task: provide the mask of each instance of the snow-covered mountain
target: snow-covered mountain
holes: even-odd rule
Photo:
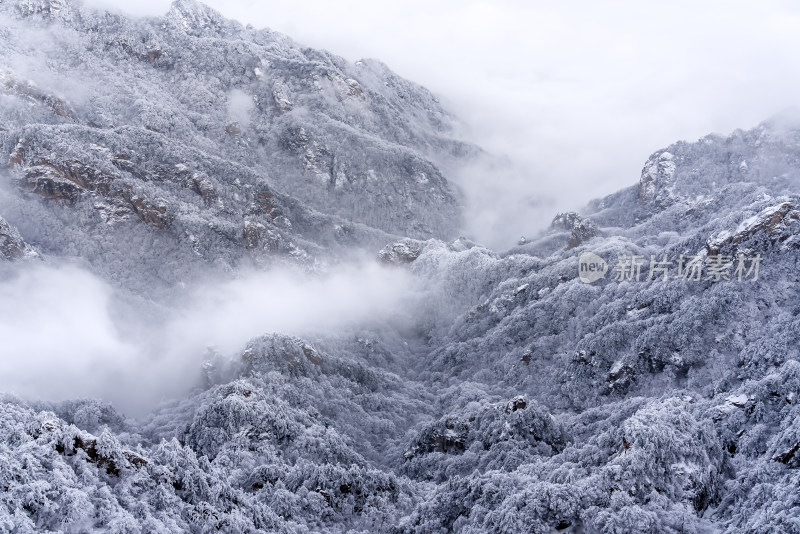
[[[454,238],[461,217],[456,192],[436,165],[477,150],[452,138],[452,120],[428,91],[398,77],[377,61],[365,60],[352,64],[328,53],[304,48],[276,32],[246,28],[197,3],[178,1],[162,19],[130,20],[122,16],[85,9],[66,1],[1,2],[5,28],[0,38],[2,99],[0,141],[15,185],[12,199],[4,200],[3,213],[46,253],[79,255],[108,277],[136,279],[140,273],[152,284],[152,274],[168,256],[185,271],[204,269],[212,262],[222,271],[246,260],[260,264],[280,258],[311,264],[321,255],[355,246],[380,247],[391,236]],[[34,196],[52,201],[40,213],[20,212],[39,209]],[[167,272],[156,275],[168,284],[177,280]],[[129,245],[120,255],[121,240]]]
[[[0,147],[8,163],[0,188],[0,273],[7,281],[40,265],[78,264],[152,312],[187,282],[210,278],[235,279],[245,271],[283,266],[323,278],[330,267],[365,249],[386,272],[402,273],[413,305],[398,316],[301,336],[259,331],[232,356],[197,354],[193,390],[134,420],[103,400],[48,401],[0,396],[0,532],[396,532],[433,533],[538,532],[800,532],[799,336],[800,125],[779,117],[748,131],[675,144],[650,155],[633,186],[593,202],[579,213],[554,214],[552,227],[505,253],[494,252],[457,235],[462,217],[458,194],[443,170],[480,152],[455,138],[452,119],[431,94],[373,61],[347,62],[328,53],[307,49],[274,32],[243,27],[196,3],[178,0],[164,18],[135,20],[54,0],[0,1]],[[581,264],[604,273],[588,284]]]

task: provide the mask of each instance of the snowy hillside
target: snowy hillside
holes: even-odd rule
[[[260,264],[279,257],[306,264],[339,248],[368,245],[378,248],[393,234],[421,238],[454,236],[460,217],[456,193],[431,158],[443,161],[477,150],[451,138],[451,119],[428,91],[398,77],[377,61],[350,63],[325,52],[302,48],[281,34],[244,27],[193,1],[176,2],[163,19],[132,20],[54,0],[41,2],[0,2],[3,16],[0,127],[0,141],[15,186],[5,197],[31,192],[23,198],[4,198],[0,206],[9,223],[24,227],[32,217],[46,220],[35,228],[20,228],[47,253],[80,255],[108,276],[135,278],[131,273],[152,275],[159,267],[149,258],[171,258],[185,270],[204,270],[210,262],[222,270],[247,260]],[[44,212],[32,196],[53,200]],[[119,256],[119,241],[126,241],[132,249]],[[177,280],[163,271],[156,276],[169,284]]]
[[[453,120],[426,89],[401,79],[375,60],[350,63],[325,52],[303,48],[281,34],[242,26],[193,1],[178,0],[164,18],[134,20],[56,0],[0,1],[0,257],[0,379],[8,391],[0,391],[0,532],[129,533],[205,532],[458,533],[800,532],[800,274],[800,124],[776,118],[752,130],[678,143],[651,154],[628,188],[592,202],[580,213],[555,214],[551,227],[507,252],[492,251],[458,235],[463,216],[458,193],[441,169],[481,152],[455,138]],[[87,359],[84,369],[148,408],[134,417],[105,398],[89,398],[80,385],[63,385],[65,396],[42,378],[38,396],[19,392],[15,376],[42,377],[76,353],[61,337],[100,336],[125,329],[124,343],[99,344],[101,359]],[[184,316],[171,309],[186,287],[217,287],[208,281],[240,284],[232,302],[220,290]],[[56,311],[43,319],[16,296],[20,286]],[[46,269],[69,276],[76,291],[57,298]],[[112,367],[132,340],[148,350],[126,367]],[[237,331],[226,347],[201,349],[215,329]],[[299,275],[309,291],[283,291],[263,279],[293,285],[286,271]],[[149,382],[157,380],[189,384],[171,397]],[[20,370],[47,346],[46,361],[31,374]],[[182,326],[169,337],[154,336],[151,323]],[[286,327],[257,331],[259,313]],[[174,363],[172,343],[188,347],[188,360]],[[96,308],[81,292],[102,286]],[[342,276],[365,253],[368,267]]]

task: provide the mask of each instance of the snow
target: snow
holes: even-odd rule
[[[744,407],[747,403],[749,399],[748,395],[742,394],[733,395],[726,398],[726,403],[738,407]]]
[[[36,531],[221,532],[629,532],[765,532],[797,521],[792,502],[800,479],[792,450],[799,434],[796,398],[800,385],[796,304],[797,222],[786,216],[780,242],[754,240],[746,245],[769,259],[771,277],[755,283],[582,284],[576,277],[576,256],[557,235],[533,236],[512,253],[491,251],[459,236],[458,198],[436,161],[465,147],[453,139],[446,113],[426,91],[367,61],[351,65],[345,60],[296,48],[278,34],[246,31],[197,4],[180,1],[170,25],[159,19],[100,24],[91,16],[75,17],[66,31],[55,23],[48,31],[78,34],[44,61],[9,43],[27,41],[11,26],[0,50],[17,64],[41,64],[62,77],[78,60],[109,94],[94,94],[82,104],[78,122],[63,120],[40,102],[9,102],[0,109],[4,151],[18,161],[0,201],[7,239],[50,264],[85,262],[108,287],[109,310],[124,317],[118,332],[104,332],[97,321],[82,325],[88,305],[77,291],[58,321],[33,325],[27,342],[9,343],[20,332],[4,330],[0,380],[16,346],[27,361],[33,336],[59,334],[53,357],[62,363],[76,360],[65,341],[89,333],[154,346],[156,355],[139,361],[128,378],[137,380],[184,342],[202,347],[163,379],[185,386],[179,395],[136,420],[99,400],[36,402],[0,397],[0,530]],[[763,125],[756,130],[658,149],[645,161],[640,191],[623,190],[588,206],[585,214],[603,230],[590,244],[603,257],[690,254],[702,243],[719,244],[767,223],[779,211],[797,205],[798,144]],[[397,281],[392,288],[409,303],[338,329],[314,324],[297,337],[271,332],[271,322],[224,354],[202,352],[208,331],[196,326],[177,336],[152,335],[142,323],[163,323],[177,295],[272,268],[316,281],[356,256]],[[46,161],[55,176],[70,162],[81,162],[88,178],[102,172],[105,181],[83,190],[73,204],[38,197],[15,182],[35,173],[31,161]],[[252,111],[252,134],[235,138],[220,132],[228,122],[226,99],[232,89],[261,96]],[[244,321],[316,306],[307,299],[288,298],[274,290],[253,309],[235,308]],[[151,39],[170,44],[168,72],[123,48]],[[0,295],[9,296],[31,265],[19,257],[1,264]],[[143,201],[136,209],[170,214],[163,229],[146,223],[127,198]],[[334,299],[359,308],[375,298],[333,291]],[[358,93],[391,95],[357,108]],[[444,123],[426,123],[419,110],[429,110]],[[264,76],[266,61],[270,57],[269,87],[252,79]],[[91,372],[115,361],[111,352]],[[144,403],[147,386],[133,392]],[[63,328],[74,318],[81,328]]]

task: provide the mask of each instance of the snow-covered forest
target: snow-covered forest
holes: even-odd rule
[[[509,533],[800,533],[800,122],[778,116],[750,130],[674,144],[643,156],[642,174],[630,177],[630,187],[589,203],[580,213],[553,213],[553,225],[507,251],[493,251],[459,234],[468,213],[450,174],[491,156],[456,135],[455,120],[434,95],[374,60],[351,61],[303,46],[278,33],[241,25],[192,0],[177,0],[164,18],[132,18],[81,6],[71,0],[0,0],[0,532],[7,533]],[[608,270],[590,284],[581,278],[578,259],[588,253]]]

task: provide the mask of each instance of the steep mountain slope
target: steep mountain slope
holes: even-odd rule
[[[84,399],[57,403],[0,397],[0,532],[463,532],[800,532],[798,401],[800,397],[798,259],[800,220],[800,127],[776,118],[752,130],[675,144],[648,157],[638,184],[589,204],[582,213],[559,214],[543,234],[500,255],[463,238],[449,241],[459,222],[457,197],[433,162],[472,155],[478,150],[451,139],[450,119],[430,94],[371,61],[351,65],[324,52],[300,49],[285,36],[243,27],[196,3],[178,1],[163,19],[133,21],[57,1],[1,2],[3,58],[0,143],[9,160],[0,209],[0,273],[14,275],[39,262],[83,261],[125,295],[148,295],[146,314],[159,304],[161,292],[200,277],[236,277],[245,269],[283,263],[318,274],[356,248],[367,248],[389,272],[406,272],[410,309],[345,328],[301,337],[262,331],[234,355],[197,355],[197,386],[136,421],[103,401]],[[608,271],[592,284],[582,281],[578,265],[587,252]],[[86,87],[69,86],[78,70]]]
[[[773,120],[753,130],[677,144],[654,154],[645,164],[639,185],[590,204],[584,218],[576,214],[559,215],[550,231],[502,256],[476,248],[455,254],[428,245],[410,267],[446,279],[450,285],[475,288],[473,308],[437,332],[420,378],[452,393],[440,397],[442,416],[409,443],[410,460],[404,468],[410,476],[441,481],[433,501],[412,515],[419,531],[514,532],[559,528],[593,532],[712,531],[743,532],[796,532],[798,511],[793,495],[798,354],[798,211],[800,175],[798,131],[777,126]],[[536,415],[546,406],[561,424],[565,442],[553,442],[548,427],[535,423],[521,431],[506,427],[500,442],[523,441],[510,456],[476,426],[475,401],[490,391],[504,396],[525,395],[505,410],[533,404]],[[579,257],[590,250],[609,262],[608,274],[591,285],[578,278]],[[671,268],[650,278],[650,265],[658,266],[666,258]],[[638,280],[629,267],[633,256],[642,261]],[[703,267],[699,277],[686,267],[692,262]],[[433,436],[447,436],[446,446],[439,445]],[[753,268],[753,258],[760,258],[758,275]],[[727,268],[714,271],[721,260]],[[677,270],[682,255],[685,269]],[[737,273],[740,259],[746,268]]]
[[[122,16],[85,9],[72,2],[0,2],[3,25],[0,41],[3,63],[0,72],[0,148],[7,155],[12,184],[0,209],[9,223],[20,227],[42,253],[77,255],[92,262],[98,272],[135,283],[136,275],[157,276],[169,284],[179,280],[148,258],[169,259],[182,268],[197,272],[213,262],[223,271],[248,258],[262,264],[280,257],[311,264],[317,257],[354,246],[380,247],[391,234],[423,238],[452,236],[459,224],[458,196],[431,158],[444,161],[476,150],[452,138],[452,121],[429,92],[392,74],[383,64],[365,60],[352,64],[330,54],[303,48],[276,32],[246,28],[197,3],[179,0],[162,19],[131,20]],[[118,254],[122,240],[134,250]],[[35,197],[48,199],[45,210]]]

